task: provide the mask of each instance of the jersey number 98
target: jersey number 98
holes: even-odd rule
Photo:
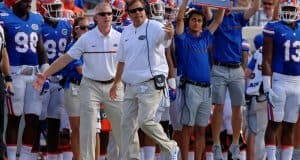
[[[30,50],[34,53],[36,53],[36,49],[38,40],[38,36],[36,32],[31,32],[29,35],[24,32],[19,32],[15,35],[16,51],[20,53],[25,53],[29,51]]]

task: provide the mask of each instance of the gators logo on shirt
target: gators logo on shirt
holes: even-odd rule
[[[32,24],[31,27],[33,30],[37,31],[39,28],[40,27],[36,24]]]

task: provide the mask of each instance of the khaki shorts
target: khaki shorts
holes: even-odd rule
[[[220,66],[213,65],[211,73],[212,93],[212,103],[215,104],[223,104],[225,103],[226,91],[228,89],[231,100],[231,101],[232,106],[241,106],[245,104],[245,99],[244,95],[245,91],[245,85],[244,72],[242,68],[243,67],[235,68],[231,68]]]
[[[64,96],[65,98],[64,103],[65,101],[65,106],[67,113],[68,113],[69,117],[79,117],[80,113],[80,106],[79,89],[79,85],[75,85],[77,84],[70,83],[70,88],[64,90]]]
[[[186,84],[184,91],[185,103],[183,107],[181,119],[181,123],[184,125],[193,126],[198,125],[196,126],[206,127],[208,124],[209,119],[211,111],[211,88],[209,87],[201,87],[190,84]]]

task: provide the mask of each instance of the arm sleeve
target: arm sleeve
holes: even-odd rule
[[[67,52],[67,54],[73,58],[74,59],[78,59],[76,60],[80,59],[83,54],[85,50],[85,42],[88,42],[88,40],[84,40],[87,38],[85,38],[86,36],[84,35],[80,37],[75,43]]]

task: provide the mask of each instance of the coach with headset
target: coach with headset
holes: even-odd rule
[[[178,147],[176,142],[168,138],[160,124],[154,121],[155,114],[162,96],[165,83],[165,77],[167,77],[168,71],[168,67],[165,55],[165,50],[169,45],[174,33],[172,26],[169,22],[164,26],[159,22],[147,19],[145,9],[145,3],[141,0],[132,0],[126,5],[128,14],[133,23],[124,29],[121,38],[117,55],[118,62],[117,71],[114,82],[110,91],[110,95],[112,99],[115,99],[118,95],[116,91],[121,85],[122,80],[125,84],[125,89],[123,111],[123,115],[121,123],[122,131],[122,138],[121,157],[126,159],[129,145],[137,140],[137,131],[139,127],[151,138],[159,144],[166,155],[168,154],[169,158],[177,160]]]

